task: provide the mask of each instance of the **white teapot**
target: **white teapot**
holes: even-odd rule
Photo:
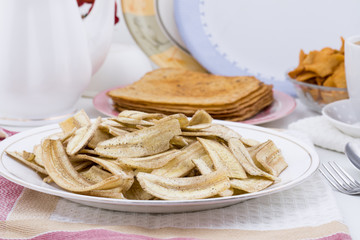
[[[76,0],[0,0],[0,120],[18,121],[54,118],[68,114],[74,111],[74,106],[89,83],[92,75],[99,69],[105,58],[111,43],[114,23],[115,0],[96,0],[92,9],[88,16],[82,21]]]

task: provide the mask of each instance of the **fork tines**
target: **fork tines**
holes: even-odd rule
[[[334,188],[343,193],[348,194],[360,194],[360,183],[357,181],[352,177],[340,166],[337,163],[333,162],[328,162],[328,164],[323,164],[323,169],[319,169],[319,170],[322,174],[329,182]]]

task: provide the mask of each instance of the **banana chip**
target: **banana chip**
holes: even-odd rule
[[[43,167],[44,167],[43,161],[41,157],[42,155],[42,150],[40,144],[36,145],[35,145],[33,149],[33,152],[35,156],[34,161],[39,165]]]
[[[111,138],[112,136],[112,135],[104,131],[100,130],[100,128],[97,128],[95,132],[93,137],[90,140],[88,144],[88,147],[93,149],[97,146],[99,142],[102,142]]]
[[[149,200],[154,198],[154,196],[147,192],[141,187],[139,182],[135,179],[134,183],[133,184],[129,190],[124,193],[126,194],[124,194],[127,199],[142,200]]]
[[[196,142],[182,149],[180,154],[164,166],[160,168],[153,170],[152,173],[153,174],[166,177],[182,177],[189,173],[195,166],[193,162],[192,163],[192,159],[201,157],[205,155],[206,155],[206,153],[204,149],[199,142]]]
[[[128,131],[123,128],[116,127],[111,125],[101,124],[101,128],[106,132],[112,136],[121,136],[128,133],[129,132],[131,131]],[[104,141],[108,139],[104,139],[103,141]]]
[[[207,112],[203,110],[197,110],[189,122],[189,126],[191,126],[203,124],[208,124],[212,123],[213,118]]]
[[[192,159],[192,161],[195,165],[202,175],[207,174],[208,174],[214,171],[212,161],[209,156],[205,155],[207,156],[199,157],[201,158]]]
[[[93,190],[80,193],[82,194],[99,197],[111,198],[120,199],[125,199],[125,198],[122,192],[121,193],[122,189],[120,188],[112,188],[114,189],[104,190]]]
[[[246,145],[248,147],[253,147],[259,145],[260,143],[259,141],[252,139],[241,137],[240,139],[244,145]]]
[[[84,162],[80,162],[72,163],[74,167],[75,170],[81,173],[82,173],[81,171],[92,165],[92,163],[88,161]],[[53,182],[53,181],[50,176],[48,176],[43,179],[44,182],[49,183]]]
[[[165,117],[166,115],[159,113],[148,113],[137,111],[129,110],[125,110],[120,113],[119,113],[118,117],[126,117],[141,120],[146,120],[150,121],[153,120],[157,120]]]
[[[247,178],[246,172],[244,170],[241,164],[229,149],[218,142],[214,140],[205,139],[201,138],[198,138],[199,141],[203,146],[206,150],[210,157],[213,162],[214,166],[216,170],[223,169],[226,171],[228,177],[233,178],[241,178],[239,179]]]
[[[185,127],[185,128],[182,129],[185,131],[197,131],[211,127],[213,125],[210,123],[201,123],[203,124],[199,124]]]
[[[65,189],[74,192],[85,192],[93,190],[102,190],[117,187],[123,184],[123,179],[119,176],[112,176],[96,184],[92,184],[84,178],[75,170],[66,154],[65,150],[60,140],[46,139],[42,142],[42,150],[44,163],[46,171],[56,184]]]
[[[181,151],[179,150],[174,149],[162,153],[140,158],[121,158],[121,157],[117,159],[117,163],[124,166],[132,168],[138,168],[146,170],[150,170],[155,169],[162,167],[181,153]]]
[[[29,161],[26,160],[21,153],[14,151],[6,151],[7,154],[15,159],[16,159],[34,170],[37,172],[47,175],[48,174],[46,170],[41,166],[33,162]]]
[[[118,116],[115,120],[120,123],[128,125],[136,125],[151,126],[155,124],[152,122],[146,121],[146,120],[130,118],[131,117],[126,117]]]
[[[93,183],[97,183],[102,181],[111,176],[112,174],[96,166],[92,166],[91,168],[87,170],[80,173],[82,177],[83,177],[89,181]]]
[[[107,170],[115,176],[119,176],[123,181],[123,182],[120,187],[121,187],[126,190],[130,188],[133,183],[134,179],[134,175],[133,170],[120,167],[115,160],[109,159],[105,159],[87,155],[79,154],[73,157],[73,159],[82,160],[88,160],[98,164]]]
[[[249,153],[243,144],[240,139],[232,138],[231,138],[229,142],[229,146],[232,152],[244,168],[247,173],[254,176],[262,176],[272,180],[278,180],[277,177],[270,174],[262,170],[256,166]]]
[[[228,141],[232,138],[241,138],[241,135],[233,130],[225,126],[217,124],[211,124],[211,126],[206,128],[204,128],[199,131],[194,131],[182,132],[181,136],[186,136],[205,137],[209,137],[213,136],[214,137],[218,137],[226,141]]]
[[[112,174],[108,172],[103,170],[96,166],[92,166],[91,168],[86,171],[81,172],[81,175],[87,179],[88,180],[94,183],[98,183],[110,177]],[[87,192],[81,193],[84,194],[94,196],[112,198],[121,199],[125,199],[125,198],[122,192],[124,188],[118,187],[107,190],[92,190]]]
[[[274,181],[264,178],[256,177],[254,178],[243,179],[239,180],[240,179],[234,179],[230,180],[230,183],[231,187],[247,192],[251,193],[252,192],[256,192],[264,189],[271,185]]]
[[[172,119],[167,121],[159,123],[153,126],[119,136],[99,143],[95,149],[98,154],[105,157],[111,157],[115,158],[122,157],[140,157],[159,153],[168,150],[170,146],[169,142],[173,137],[181,134],[181,131],[178,119]]]
[[[253,157],[253,158],[256,164],[260,166],[267,172],[275,176],[277,176],[288,166],[283,157],[280,151],[276,146],[273,141],[269,140],[262,144],[261,143],[259,148],[255,150],[255,152],[251,154],[256,156]]]
[[[101,117],[98,117],[94,123],[90,125],[79,128],[75,133],[70,139],[68,143],[66,148],[66,152],[70,155],[73,155],[80,151],[81,149],[85,147],[94,135],[101,121]]]
[[[59,125],[65,134],[67,133],[71,133],[74,129],[78,129],[85,126],[90,125],[91,123],[90,119],[84,110],[81,110],[74,115],[74,116],[69,118],[64,121],[59,123]]]
[[[201,199],[210,197],[215,195],[229,188],[230,186],[230,182],[226,175],[225,171],[220,170],[204,175],[192,177],[184,178],[172,178],[159,176],[152,174],[144,173],[140,173],[136,176],[142,188],[149,193],[161,199],[170,200],[176,200]]]
[[[189,125],[189,121],[187,117],[185,116],[187,115],[182,114],[178,113],[180,114],[175,114],[167,116],[159,120],[158,119],[158,123],[165,122],[173,119],[177,119],[179,122],[181,128],[184,128],[188,126]]]
[[[182,147],[188,146],[189,145],[189,141],[184,137],[180,136],[175,136],[170,140],[170,144],[172,144],[173,145],[181,148]]]

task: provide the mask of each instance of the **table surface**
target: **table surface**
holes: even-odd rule
[[[355,239],[360,239],[360,230],[359,226],[360,218],[360,196],[352,196],[343,194],[338,192],[334,190],[334,195],[336,199],[338,206],[343,217],[344,222],[349,228],[351,236]],[[300,103],[297,98],[297,104],[296,108],[293,113],[281,119],[271,122],[259,125],[260,126],[270,128],[277,128],[286,129],[290,123],[306,117],[315,116],[320,114],[308,110],[304,105]],[[344,154],[316,147],[316,150],[319,156],[321,162],[334,161],[338,163],[351,173],[356,179],[360,180],[360,172],[354,167],[351,164]],[[88,98],[81,98],[77,104],[77,109],[84,109],[91,118],[99,116],[104,116],[93,107],[92,103],[92,99]],[[3,126],[10,130],[19,131],[23,131],[30,128],[15,127],[7,126]]]

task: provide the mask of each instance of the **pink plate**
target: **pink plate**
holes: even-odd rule
[[[256,115],[248,120],[242,121],[242,123],[253,124],[261,124],[273,121],[284,117],[288,115],[293,112],[296,106],[296,103],[294,98],[282,92],[273,89],[274,98],[274,102],[270,106],[266,108]],[[113,107],[111,98],[107,96],[107,92],[113,89],[120,88],[115,86],[114,88],[103,91],[96,95],[93,100],[93,104],[96,109],[100,112],[108,116],[116,116],[120,113]]]

